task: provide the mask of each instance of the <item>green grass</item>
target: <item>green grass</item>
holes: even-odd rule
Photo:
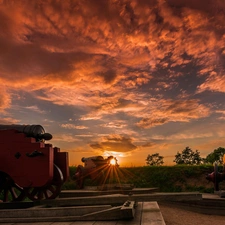
[[[119,168],[118,172],[119,180],[114,177],[113,182],[118,183],[128,183],[133,185],[137,188],[158,187],[159,191],[166,192],[196,191],[210,193],[214,191],[213,185],[212,181],[210,184],[205,178],[206,174],[212,173],[214,169],[212,165],[189,166],[185,165],[178,165],[174,166],[145,166],[141,167]],[[76,167],[70,167],[70,178],[67,182],[63,186],[64,190],[76,189],[76,185],[75,181],[71,179],[74,174],[76,170]],[[98,185],[93,183],[93,181],[89,180],[85,180],[85,185]],[[219,166],[219,170],[223,169]]]

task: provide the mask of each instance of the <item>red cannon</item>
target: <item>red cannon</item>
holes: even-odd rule
[[[223,170],[222,172],[218,172],[218,166],[216,162],[214,164],[214,171],[206,176],[206,179],[213,182],[214,184],[214,191],[219,191],[219,183],[223,181],[224,179],[225,181],[225,154],[223,157]]]
[[[0,169],[0,197],[4,202],[11,201],[21,201],[26,197],[32,200],[49,199],[54,199],[59,195],[62,185],[67,179],[69,175],[68,156],[68,152],[60,152],[60,149],[51,145],[53,144],[45,144],[45,140],[50,140],[53,136],[50,134],[45,132],[44,128],[40,125],[0,125],[0,156],[1,160]]]
[[[98,184],[102,184],[105,183],[109,175],[113,170],[111,170],[113,166],[114,167],[118,167],[117,159],[115,157],[111,156],[110,156],[105,159],[101,156],[92,156],[94,157],[82,158],[81,160],[84,164],[84,166],[80,165],[78,165],[77,169],[74,176],[73,177],[76,181],[78,188],[82,189],[84,186],[84,180],[87,178],[91,178],[91,180],[95,180]]]

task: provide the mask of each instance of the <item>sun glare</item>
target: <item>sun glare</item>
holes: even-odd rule
[[[112,165],[116,165],[116,161],[114,157],[113,159],[110,160],[110,164]]]

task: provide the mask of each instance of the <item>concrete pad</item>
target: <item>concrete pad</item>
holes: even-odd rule
[[[81,220],[77,221],[78,217],[72,216],[62,216],[60,217],[56,216],[51,218],[42,216],[41,218],[35,217],[31,218],[29,213],[26,214],[27,218],[21,218],[23,217],[18,218],[14,217],[14,218],[0,218],[0,224],[3,225],[3,224],[12,225],[12,223],[17,225],[24,224],[28,225],[32,224],[37,225],[75,225],[77,224],[82,225],[123,225],[127,224],[132,225],[140,225],[141,220],[143,224],[154,225],[165,225],[157,203],[155,202],[146,202],[144,203],[140,202],[136,205],[135,210],[133,214],[134,218],[130,218],[131,213],[128,211],[129,218],[128,216],[125,220],[119,216],[116,220],[115,218],[110,221],[108,219],[117,211],[116,210],[120,210],[121,214],[121,208],[123,207],[123,210],[128,210],[125,208],[132,208],[136,204],[132,202],[128,206],[117,207],[112,207],[117,209],[112,212],[106,210],[103,213],[104,217],[100,219],[104,221],[99,221],[97,217],[93,217],[93,213],[89,214],[92,216],[86,222]],[[20,209],[25,211],[27,209]],[[114,214],[117,216],[119,214]],[[11,223],[5,223],[10,222],[11,219]],[[148,218],[151,217],[151,219]],[[13,211],[15,210],[10,210]]]
[[[59,198],[64,198],[79,197],[96,196],[103,195],[120,194],[127,194],[125,195],[134,194],[148,194],[156,192],[159,189],[157,188],[135,188],[127,190],[122,189],[118,189],[102,191],[90,189],[74,190],[64,190],[60,193]]]
[[[197,192],[191,192],[167,193],[163,193],[159,192],[161,193],[143,194],[124,195],[120,194],[109,195],[95,196],[84,197],[70,198],[60,198],[53,200],[46,200],[40,201],[40,204],[45,204],[49,206],[55,206],[59,207],[66,206],[74,205],[72,206],[94,205],[98,204],[99,205],[104,204],[104,205],[108,204],[113,205],[122,205],[125,201],[129,200],[130,201],[142,202],[157,201],[176,201],[174,202],[183,201],[198,200],[202,200],[202,194],[201,194]]]
[[[142,212],[141,225],[166,225],[162,215],[161,213],[158,205],[157,202],[143,202],[143,208]]]
[[[104,210],[113,208],[109,205],[102,206],[104,205],[101,206],[92,206],[72,207],[55,207],[49,208],[44,207],[44,206],[40,208],[32,207],[28,209],[24,209],[4,210],[0,210],[0,222],[5,218],[18,218],[16,219],[29,217],[33,218],[50,217],[76,216],[80,216]]]
[[[135,203],[130,201],[128,206],[126,202],[125,204],[120,206],[114,207],[108,205],[104,206],[100,206],[66,207],[54,207],[50,208],[46,207],[38,208],[37,207],[28,209],[0,210],[0,223],[2,222],[6,223],[7,222],[12,222],[29,223],[33,221],[38,222],[52,222],[57,221],[61,222],[78,221],[96,221],[103,220],[107,221],[114,220],[129,220],[134,218],[134,207]]]

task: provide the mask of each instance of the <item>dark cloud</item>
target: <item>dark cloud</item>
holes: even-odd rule
[[[198,107],[199,106],[198,101],[197,99],[197,101],[193,99],[192,100],[188,100],[184,101],[182,100],[172,101],[170,105],[165,109],[167,112],[171,112],[171,114],[188,113],[186,114],[194,113]]]
[[[106,72],[100,73],[100,77],[101,75],[104,79],[105,83],[112,83],[113,80],[114,82],[116,75],[116,71],[112,69],[107,71]]]
[[[204,1],[187,0],[189,1],[183,0],[167,0],[168,4],[172,7],[183,7],[193,9],[210,14],[214,15],[220,12],[222,13],[223,12],[225,8],[225,4],[223,0],[206,0],[203,2]]]
[[[204,117],[208,117],[210,114],[210,108],[208,108],[202,104],[199,103],[199,100],[194,99],[190,100],[185,99],[183,100],[174,100],[170,99],[168,100],[162,100],[159,105],[155,106],[157,107],[148,110],[152,112],[149,114],[144,114],[148,116],[143,116],[143,120],[142,118],[136,125],[143,128],[149,128],[165,124],[172,121],[175,122],[181,121],[183,122],[187,122]]]
[[[72,69],[71,61],[70,60],[74,57],[69,58],[69,55],[66,56],[60,53],[51,53],[44,50],[38,47],[26,45],[22,46],[15,45],[14,48],[2,48],[2,53],[5,57],[2,60],[2,70],[10,74],[12,74],[11,77],[5,77],[11,79],[16,80],[20,79],[29,78],[29,76],[35,77],[40,79],[44,76],[51,74],[55,74],[56,77],[58,73],[59,74],[63,74],[63,76],[60,76],[62,80],[68,78],[68,74]],[[10,67],[3,66],[11,64]],[[14,75],[17,74],[17,76]],[[35,62],[35,67],[34,65]]]
[[[93,143],[89,145],[91,146],[90,147],[94,149],[103,150],[104,150],[102,145],[98,143]]]
[[[148,142],[140,146],[146,148],[155,146],[155,143],[153,142]]]
[[[168,120],[170,119],[164,118],[160,118],[154,119],[148,118],[143,118],[139,123],[138,121],[137,126],[144,128],[148,128],[157,126],[162,125],[170,121]]]
[[[123,153],[130,152],[136,149],[137,147],[132,143],[132,139],[130,138],[125,137],[120,135],[113,135],[105,137],[104,136],[104,140],[100,142],[96,143],[90,144],[90,148],[91,147],[95,149],[99,149],[98,150],[110,152],[110,151],[114,152],[118,152]]]

